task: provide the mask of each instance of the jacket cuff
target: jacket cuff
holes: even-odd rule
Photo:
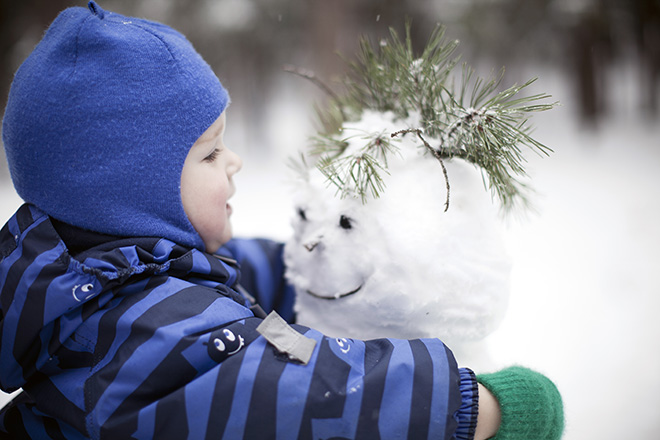
[[[456,440],[473,440],[477,424],[478,406],[478,385],[474,372],[468,368],[459,368],[460,383],[459,388],[462,400],[461,406],[455,415],[458,424],[455,435]]]

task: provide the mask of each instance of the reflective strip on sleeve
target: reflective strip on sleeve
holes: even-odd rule
[[[311,358],[316,344],[315,340],[307,337],[298,332],[294,329],[282,318],[274,311],[270,313],[256,329],[262,336],[280,352],[288,355],[290,359],[302,362],[303,364],[307,364]]]

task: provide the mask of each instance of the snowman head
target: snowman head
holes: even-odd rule
[[[322,300],[336,300],[357,294],[361,291],[374,271],[373,260],[369,255],[373,247],[372,241],[378,236],[378,225],[363,204],[357,199],[335,197],[333,189],[327,186],[319,172],[310,175],[310,180],[303,183],[296,198],[296,208],[292,221],[294,233],[286,248],[286,258],[289,278],[293,279],[298,292]]]
[[[521,98],[518,93],[534,81],[500,90],[501,75],[479,79],[466,64],[458,75],[452,71],[458,64],[452,54],[458,43],[444,38],[444,30],[440,25],[431,35],[421,57],[413,49],[409,25],[404,40],[392,29],[390,37],[374,45],[366,39],[361,41],[357,61],[349,65],[344,94],[331,93],[327,110],[319,115],[324,126],[309,151],[319,159],[302,186],[295,215],[294,234],[285,249],[288,279],[296,286],[298,323],[312,326],[332,336],[368,337],[440,337],[446,340],[480,339],[492,331],[501,318],[508,293],[509,262],[499,237],[499,202],[504,210],[526,203],[523,146],[544,155],[551,151],[530,136],[529,113],[550,109],[556,104],[543,102],[548,96],[540,93]]]
[[[296,309],[299,323],[312,326],[330,335],[365,338],[389,336],[400,337],[438,336],[447,339],[480,339],[492,330],[501,317],[508,292],[509,261],[500,239],[498,211],[484,187],[481,174],[473,165],[460,161],[446,161],[445,165],[454,185],[450,210],[445,211],[446,186],[440,165],[408,138],[396,144],[399,153],[389,158],[389,174],[383,179],[387,189],[377,198],[371,198],[365,204],[360,197],[341,196],[318,169],[312,168],[306,178],[297,185],[296,206],[292,221],[294,233],[285,247],[287,275],[297,291]]]

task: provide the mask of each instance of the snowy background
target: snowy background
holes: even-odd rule
[[[566,71],[552,62],[517,63],[508,69],[510,82],[538,75],[537,91],[550,93],[561,102],[561,107],[533,118],[536,138],[556,151],[548,159],[529,155],[529,169],[534,187],[537,212],[509,220],[506,240],[514,262],[513,285],[509,309],[501,328],[487,339],[496,367],[519,363],[546,373],[557,383],[565,401],[567,440],[658,439],[660,430],[660,221],[660,118],[639,109],[645,89],[640,88],[640,77],[632,56],[617,61],[605,77],[609,107],[596,121],[587,122],[580,116],[578,97]],[[292,212],[285,160],[303,146],[311,130],[311,89],[278,71],[271,81],[272,92],[262,97],[258,115],[241,101],[256,99],[245,86],[231,88],[231,75],[227,75],[234,103],[228,116],[226,143],[244,157],[244,169],[236,178],[238,193],[233,201],[235,235],[264,236],[285,240],[290,233],[289,219]],[[0,174],[0,222],[4,223],[21,204],[7,177],[5,163]],[[0,406],[7,399],[0,395]]]

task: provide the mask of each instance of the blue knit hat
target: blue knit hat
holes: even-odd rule
[[[84,229],[119,236],[152,236],[165,237],[178,243],[204,249],[203,242],[185,215],[180,194],[180,179],[184,161],[191,146],[228,106],[229,96],[212,70],[183,35],[165,25],[104,11],[92,1],[88,8],[66,8],[53,22],[38,45],[18,70],[11,87],[3,123],[3,138],[12,179],[16,190],[23,200],[36,206],[54,218]]]

